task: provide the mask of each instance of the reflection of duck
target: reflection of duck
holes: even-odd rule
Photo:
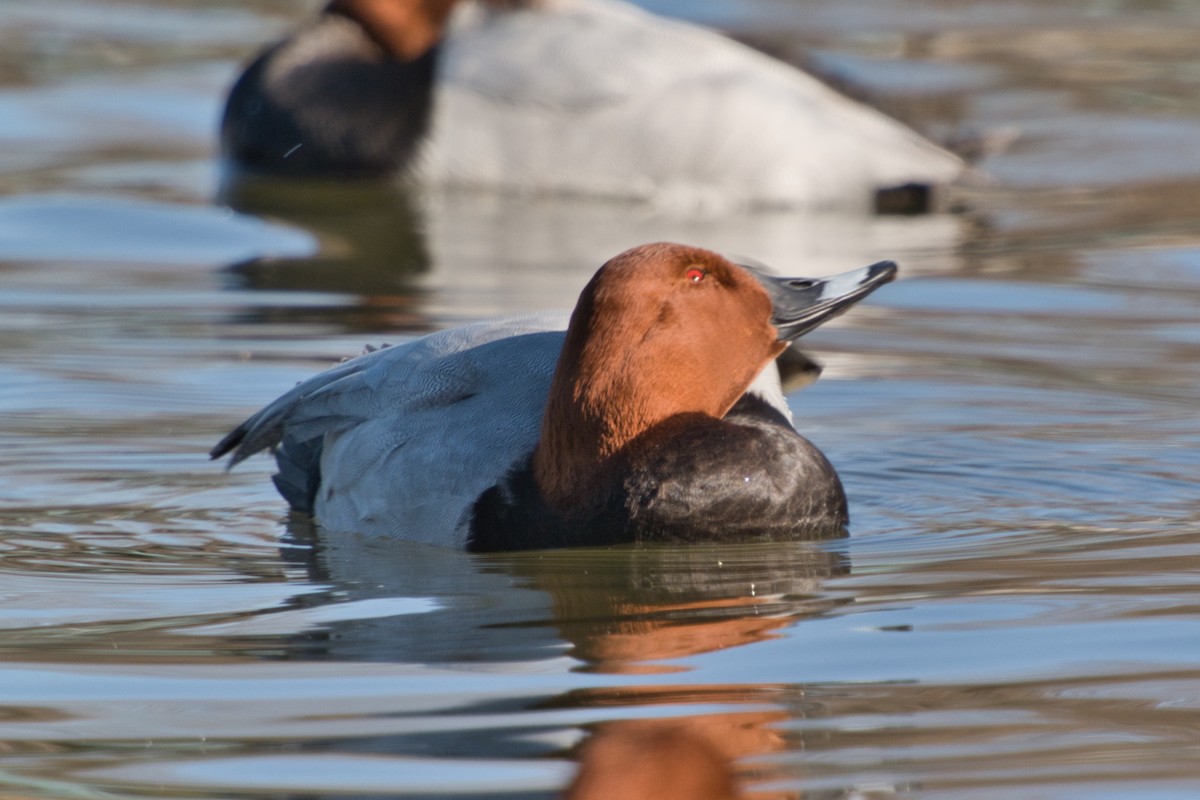
[[[427,331],[430,326],[420,305],[426,294],[420,284],[432,261],[422,230],[422,216],[405,194],[391,186],[368,182],[300,181],[264,176],[238,175],[224,183],[220,199],[240,212],[262,215],[304,228],[317,238],[320,252],[306,257],[278,257],[256,258],[231,264],[225,269],[232,283],[239,287],[265,291],[304,291],[353,296],[354,303],[333,303],[318,310],[321,325],[339,324],[347,330],[412,329]],[[315,315],[309,304],[266,303],[240,309],[239,321],[248,318],[278,322],[309,322]]]
[[[339,752],[559,760],[581,734],[655,725],[662,717],[715,744],[726,759],[754,763],[748,770],[758,781],[770,776],[783,750],[804,747],[805,733],[785,729],[788,720],[818,712],[802,686],[790,683],[689,682],[685,672],[696,667],[694,656],[719,650],[726,653],[785,635],[798,622],[846,602],[822,590],[825,579],[850,569],[843,548],[820,542],[757,543],[745,545],[673,545],[522,552],[479,556],[454,550],[353,535],[330,535],[297,514],[288,521],[293,538],[284,551],[291,564],[307,569],[308,584],[326,589],[282,613],[245,618],[246,629],[222,632],[254,635],[263,623],[296,625],[287,650],[292,659],[422,665],[454,679],[415,704],[410,694],[370,716],[379,726],[339,742]],[[530,667],[545,680],[519,681],[520,692],[504,676],[528,675]],[[672,678],[647,674],[677,672]],[[542,735],[530,736],[531,723]],[[481,673],[500,680],[478,680]]]
[[[240,289],[319,292],[341,295],[340,302],[321,308],[320,325],[346,333],[386,331],[420,333],[477,319],[572,305],[598,262],[639,242],[659,240],[686,241],[721,253],[750,254],[768,265],[802,264],[805,276],[822,277],[844,270],[847,264],[870,263],[885,256],[911,262],[909,274],[931,274],[965,268],[960,249],[978,221],[962,215],[891,216],[798,214],[788,212],[723,214],[718,216],[649,214],[642,205],[581,198],[543,198],[514,202],[490,193],[414,193],[392,184],[365,181],[301,180],[272,176],[238,176],[224,185],[220,200],[239,211],[300,227],[315,236],[320,252],[303,257],[270,257],[239,263],[228,268],[230,283]],[[310,303],[289,304],[265,298],[262,306],[241,311],[275,321],[310,323],[315,318]]]
[[[773,363],[789,341],[836,315],[896,274],[889,262],[825,281],[767,278],[700,249],[662,244],[637,247],[607,262],[584,290],[564,337],[543,318],[457,329],[360,357],[301,384],[239,426],[213,449],[213,458],[233,451],[233,464],[264,448],[279,445],[277,486],[294,508],[314,513],[326,529],[376,532],[438,544],[488,550],[652,540],[725,539],[767,535],[787,538],[840,531],[847,521],[844,493],[837,475],[819,451],[792,428]]]
[[[850,564],[844,553],[819,541],[740,545],[718,544],[655,549],[610,548],[601,559],[595,549],[540,551],[535,555],[512,554],[506,567],[552,597],[555,623],[563,637],[573,644],[572,657],[589,664],[589,669],[609,674],[644,674],[677,671],[682,659],[774,638],[798,618],[821,613],[839,602],[819,593],[825,579],[849,573]],[[648,691],[648,703],[666,702],[656,695],[660,688]],[[596,699],[597,705],[616,701]],[[627,693],[623,702],[633,702]]]
[[[709,738],[680,724],[660,722],[609,726],[593,736],[582,749],[579,771],[564,796],[564,800],[608,800],[615,797],[624,800],[736,800],[740,797],[729,761]]]
[[[222,126],[223,148],[232,161],[250,169],[289,174],[364,175],[403,173],[422,185],[488,187],[527,193],[562,193],[646,199],[664,206],[738,205],[870,209],[873,202],[898,210],[918,210],[929,202],[928,188],[952,182],[963,172],[963,161],[894,120],[837,93],[805,73],[712,32],[680,21],[662,19],[618,0],[422,0],[333,0],[318,18],[253,62],[231,90]]]
[[[688,657],[746,646],[778,637],[798,620],[822,614],[845,602],[822,591],[825,580],[850,573],[851,565],[844,549],[826,542],[758,542],[744,545],[704,544],[524,551],[480,557],[457,550],[367,536],[331,534],[300,514],[288,519],[289,538],[283,552],[291,565],[304,569],[311,583],[330,587],[325,595],[306,595],[305,610],[291,620],[309,626],[295,633],[309,643],[307,656],[343,661],[438,663],[526,661],[567,656],[582,669],[612,675],[641,675],[680,671]],[[652,680],[644,686],[597,688],[539,702],[577,707],[610,707],[615,705],[756,704],[769,701],[772,689],[724,684],[682,691]]]
[[[222,187],[219,200],[239,212],[279,220],[313,233],[321,250],[304,258],[262,260],[237,266],[233,271],[251,287],[264,290],[297,289],[312,291],[351,293],[363,296],[390,294],[409,287],[414,278],[429,269],[431,259],[423,232],[424,216],[410,197],[393,187],[372,183],[284,180],[270,176],[231,176]]]

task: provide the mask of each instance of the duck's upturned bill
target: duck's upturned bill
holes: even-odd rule
[[[748,268],[770,295],[773,305],[772,324],[777,328],[780,341],[792,341],[840,314],[882,285],[896,278],[898,267],[893,261],[883,261],[864,268],[822,279],[790,278],[769,275],[752,267]]]

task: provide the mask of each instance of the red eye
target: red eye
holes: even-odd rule
[[[704,279],[706,274],[703,270],[696,268],[690,268],[687,273],[686,276],[688,280],[694,283],[699,283]]]

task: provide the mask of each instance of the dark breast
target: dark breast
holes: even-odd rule
[[[844,535],[848,517],[844,491],[832,464],[776,411],[759,398],[745,396],[722,421],[701,415],[678,415],[635,438],[622,455],[622,469],[609,486],[600,489],[593,504],[564,513],[545,506],[526,459],[501,482],[484,493],[475,505],[469,550],[485,551],[574,546],[599,546],[638,541],[693,542],[831,538]]]
[[[354,177],[386,177],[406,168],[430,122],[437,55],[437,47],[411,62],[388,57],[364,32],[355,33],[346,20],[327,16],[289,40],[269,49],[250,65],[231,89],[222,121],[222,150],[238,166],[260,172],[297,176]],[[311,54],[283,70],[280,65],[298,48]]]

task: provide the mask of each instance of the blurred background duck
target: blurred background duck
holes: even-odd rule
[[[561,194],[638,200],[669,208],[788,208],[849,211],[924,211],[939,205],[940,189],[964,174],[962,159],[881,112],[845,97],[808,74],[707,29],[657,16],[618,0],[332,0],[316,18],[254,60],[231,89],[221,126],[225,157],[240,171],[319,177],[397,177],[423,187],[487,189],[522,195]]]

